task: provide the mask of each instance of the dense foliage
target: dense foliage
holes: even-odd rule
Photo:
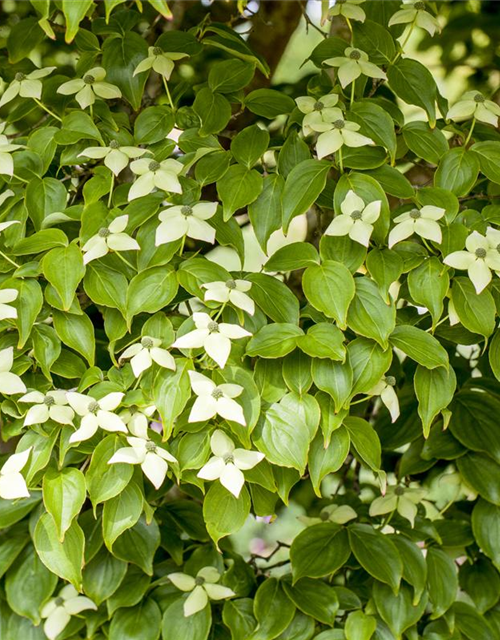
[[[203,17],[194,25],[176,25],[164,0],[130,3],[123,0],[6,2],[0,33],[2,90],[0,101],[0,373],[2,453],[0,471],[0,639],[219,640],[490,640],[500,637],[500,332],[496,328],[500,305],[500,110],[486,76],[474,77],[474,89],[449,105],[428,69],[404,50],[418,31],[430,47],[447,20],[438,3],[346,0],[322,4],[324,37],[309,55],[317,70],[296,84],[270,88],[268,59],[252,49],[244,25],[268,8],[232,3],[227,23],[215,22],[210,9],[194,2]],[[232,539],[250,517],[277,523],[292,502],[303,507],[302,530],[292,541],[260,554],[236,554]],[[452,46],[442,48],[446,66],[453,68]]]

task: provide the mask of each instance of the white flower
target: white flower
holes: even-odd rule
[[[370,396],[379,396],[382,402],[390,412],[392,422],[394,423],[400,415],[400,411],[398,397],[395,391],[394,387],[396,384],[396,379],[392,376],[384,376],[368,393]]]
[[[210,566],[202,568],[195,577],[182,573],[172,573],[167,576],[175,586],[182,591],[191,592],[183,604],[184,616],[188,617],[205,608],[209,599],[214,600],[219,600],[229,598],[236,595],[232,590],[221,585],[216,584],[220,579],[221,575],[215,567]]]
[[[25,479],[20,472],[27,463],[32,446],[21,452],[11,455],[0,470],[0,497],[6,500],[11,500],[30,496],[29,492],[27,488]]]
[[[344,52],[344,57],[335,57],[325,60],[324,63],[330,66],[338,67],[338,77],[342,87],[344,88],[363,74],[371,78],[388,79],[384,71],[369,61],[368,55],[362,50],[351,47],[347,47]]]
[[[477,120],[498,127],[498,116],[500,116],[500,106],[496,103],[487,99],[480,93],[476,91],[471,91],[465,93],[460,101],[459,101],[449,109],[446,118],[458,121],[464,120],[473,117]]]
[[[155,187],[166,192],[181,194],[182,190],[178,177],[184,167],[179,161],[172,159],[167,159],[160,162],[148,159],[140,159],[132,162],[129,168],[139,177],[131,186],[128,196],[128,201],[147,195],[152,192]]]
[[[415,208],[400,215],[393,219],[396,225],[389,233],[388,242],[389,249],[397,243],[409,237],[414,233],[426,239],[441,243],[442,239],[442,234],[441,229],[437,221],[443,217],[445,213],[445,209],[431,205],[426,205],[419,209]]]
[[[150,406],[133,409],[126,409],[119,414],[119,416],[124,422],[131,434],[141,438],[148,439],[148,431],[149,421],[156,411],[156,406],[151,404]]]
[[[317,122],[336,118],[336,110],[333,109],[338,101],[338,94],[331,93],[323,96],[318,100],[309,96],[298,97],[295,101],[299,110],[305,115],[302,122],[303,133],[307,136],[313,131],[309,126],[309,122]]]
[[[97,431],[99,427],[110,432],[127,432],[126,426],[121,418],[113,412],[119,405],[124,395],[122,392],[114,392],[110,393],[98,400],[88,396],[75,392],[67,392],[68,402],[78,415],[82,417],[79,429],[70,437],[69,442],[72,443],[84,441],[92,437]]]
[[[432,37],[436,31],[440,32],[440,26],[438,20],[424,9],[426,9],[426,3],[421,0],[409,0],[401,5],[401,9],[394,14],[389,21],[388,26],[399,24],[415,23],[418,27],[424,28]],[[407,7],[411,4],[411,8]]]
[[[239,279],[235,280],[231,279],[225,282],[219,281],[209,283],[205,283],[200,286],[206,290],[204,297],[204,301],[215,301],[225,303],[230,302],[235,306],[252,315],[255,313],[255,306],[254,302],[245,292],[249,291],[252,285],[249,281]]]
[[[358,6],[366,0],[336,0],[334,5],[329,9],[328,14],[331,17],[341,15],[347,19],[361,21],[359,22],[364,22],[366,18],[365,11]]]
[[[203,347],[208,355],[218,364],[220,368],[224,368],[231,350],[231,340],[243,338],[251,335],[251,333],[239,326],[227,323],[220,323],[216,322],[206,313],[194,313],[192,317],[196,327],[196,329],[180,337],[171,345],[180,349],[187,349]]]
[[[133,75],[152,69],[161,75],[168,81],[174,68],[174,62],[185,57],[189,57],[189,54],[182,52],[164,52],[159,46],[150,46],[148,49],[148,57],[141,61],[135,69]]]
[[[4,122],[0,127],[0,174],[13,176],[14,169],[14,165],[11,153],[16,150],[23,148],[25,145],[14,144],[10,144],[6,135],[3,134],[6,124]],[[10,221],[10,223],[1,223],[5,225],[17,223],[14,221]]]
[[[325,235],[339,236],[348,235],[353,240],[365,246],[369,246],[370,237],[373,231],[373,223],[379,218],[381,207],[381,200],[375,201],[365,205],[364,201],[350,189],[345,198],[341,204],[341,214],[334,218],[325,231]]]
[[[413,528],[414,521],[418,511],[416,505],[421,502],[427,492],[422,489],[416,489],[400,486],[395,487],[389,487],[384,495],[377,498],[371,503],[368,514],[372,517],[392,512],[396,509],[400,516],[410,521]]]
[[[0,320],[9,319],[17,319],[17,309],[8,304],[16,300],[18,296],[18,289],[13,289],[8,288],[6,289],[0,289]]]
[[[40,79],[51,74],[57,67],[46,67],[48,68],[37,69],[30,73],[26,74],[20,72],[16,73],[15,77],[3,94],[0,103],[0,108],[18,96],[26,98],[32,98],[41,99],[43,85]]]
[[[120,89],[115,85],[105,82],[106,70],[100,67],[91,68],[81,79],[73,79],[63,84],[58,88],[57,93],[68,95],[76,94],[75,98],[83,110],[94,103],[97,96],[103,99],[110,99],[121,98],[122,95]]]
[[[167,368],[175,371],[176,367],[175,360],[167,350],[160,347],[162,340],[145,336],[141,340],[141,341],[128,347],[120,356],[120,360],[131,358],[130,362],[134,374],[137,379],[143,372],[152,366],[153,362],[164,368]]]
[[[217,385],[209,378],[195,371],[189,371],[191,386],[196,395],[198,396],[191,410],[189,417],[188,422],[199,422],[211,419],[216,415],[219,415],[225,419],[234,421],[246,427],[246,423],[242,408],[233,398],[237,397],[242,394],[243,389],[240,385],[234,384],[226,384]]]
[[[336,119],[332,122],[311,122],[309,125],[312,130],[321,132],[316,143],[316,151],[319,159],[336,152],[344,145],[351,147],[359,147],[376,144],[370,138],[358,133],[360,126],[356,123],[345,120],[340,109],[334,109],[330,111],[336,111],[335,115]]]
[[[13,346],[0,350],[0,393],[7,395],[22,393],[26,393],[26,386],[19,376],[11,372],[12,364],[13,366]]]
[[[49,640],[55,640],[66,627],[70,621],[71,615],[76,615],[85,610],[97,610],[97,607],[93,601],[86,597],[79,594],[73,586],[68,584],[62,588],[56,598],[51,598],[41,609],[41,617],[46,619],[44,626],[44,631]]]
[[[466,251],[459,251],[453,252],[445,257],[443,262],[447,265],[457,269],[468,270],[468,275],[473,284],[478,294],[488,285],[492,278],[491,270],[500,271],[500,254],[497,249],[492,247],[488,239],[476,231],[473,231],[466,240]]]
[[[94,159],[100,159],[104,158],[104,163],[113,173],[116,177],[126,167],[131,159],[139,158],[147,153],[152,153],[148,150],[132,146],[121,146],[117,141],[112,140],[108,146],[100,147],[89,147],[79,154],[78,157],[83,156]]]
[[[72,408],[68,406],[68,400],[65,391],[61,390],[48,391],[45,395],[39,391],[33,391],[26,394],[19,399],[19,402],[34,403],[27,413],[24,422],[25,426],[44,423],[50,419],[60,424],[72,424],[74,416],[74,412]]]
[[[155,242],[156,246],[175,241],[183,236],[187,236],[191,238],[208,242],[213,244],[215,240],[215,229],[205,221],[215,215],[217,208],[217,202],[205,202],[192,205],[172,206],[160,212],[159,215],[160,224],[157,229]]]
[[[149,479],[156,489],[159,489],[163,483],[168,470],[168,465],[166,461],[176,463],[177,459],[167,451],[148,438],[131,436],[126,438],[130,447],[125,447],[116,451],[107,464],[123,463],[128,464],[139,464],[146,477]]]
[[[333,522],[336,524],[344,524],[358,517],[357,514],[351,506],[347,505],[339,505],[333,504],[325,507],[320,511],[319,517],[298,516],[298,519],[305,524],[309,526],[321,523],[322,522]]]
[[[197,475],[201,479],[212,481],[218,479],[225,488],[237,498],[238,498],[245,481],[245,477],[242,471],[251,469],[264,459],[265,455],[263,453],[239,448],[236,449],[233,441],[221,430],[215,430],[212,436],[210,443],[212,451],[214,455],[200,470]]]
[[[84,254],[83,258],[85,265],[91,261],[102,257],[107,254],[110,250],[119,251],[140,250],[140,246],[136,240],[127,235],[124,231],[128,223],[128,215],[117,216],[108,226],[101,228],[97,234],[93,236],[86,242],[82,248]]]

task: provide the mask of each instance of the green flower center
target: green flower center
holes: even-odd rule
[[[477,258],[483,259],[486,257],[487,253],[486,249],[479,247],[481,248],[479,248],[475,250],[475,254]]]
[[[358,60],[361,58],[361,54],[360,51],[356,50],[354,50],[349,54],[349,58],[353,60]]]
[[[191,206],[185,205],[181,207],[181,214],[185,216],[190,216],[193,214],[193,210]]]
[[[415,219],[415,220],[421,218],[421,213],[418,209],[414,209],[409,212],[410,218]]]
[[[344,4],[348,1],[346,0],[336,0],[336,3],[334,4]]]
[[[205,583],[205,579],[202,577],[199,576],[195,578],[195,585],[197,586],[201,586]]]
[[[120,145],[116,140],[112,140],[109,144],[109,147],[112,149],[117,149],[121,146]]]
[[[425,8],[425,2],[421,1],[414,3],[414,8],[418,10],[424,10]]]
[[[141,344],[143,348],[149,349],[153,347],[153,340],[149,337],[143,337],[141,341]]]
[[[150,453],[156,453],[157,447],[157,446],[154,442],[148,441],[145,446],[147,452]]]
[[[223,456],[224,463],[227,464],[234,463],[234,457],[232,453],[231,453]]]
[[[385,379],[386,384],[390,386],[395,386],[396,384],[396,378],[393,376],[386,376]]]
[[[474,101],[477,103],[481,103],[485,102],[485,99],[483,95],[479,93],[477,93],[474,97]]]
[[[56,606],[57,607],[61,607],[63,605],[64,601],[65,600],[61,597],[57,597],[54,602],[54,603]]]
[[[313,107],[315,111],[320,111],[324,108],[324,104],[320,101],[316,101],[318,102],[315,102],[314,107]]]
[[[96,414],[100,407],[97,401],[93,401],[88,405],[88,409],[89,413],[91,413]]]
[[[354,210],[350,215],[350,217],[354,220],[358,220],[362,219],[362,212],[358,210]]]
[[[236,289],[236,282],[232,279],[229,280],[225,282],[227,288],[232,290]]]
[[[109,236],[111,232],[110,232],[109,228],[102,227],[104,228],[99,229],[98,233],[99,237],[104,238],[108,237]]]
[[[161,167],[160,163],[154,160],[150,162],[148,166],[149,171],[155,172],[156,171]]]
[[[46,395],[44,398],[43,403],[47,406],[49,407],[55,404],[55,400],[52,396]]]
[[[94,83],[95,81],[95,77],[89,74],[88,74],[83,77],[83,79],[84,83],[89,84],[89,85]]]
[[[400,496],[404,495],[405,491],[406,490],[402,487],[398,486],[399,487],[396,487],[394,492],[396,496]]]
[[[23,81],[26,77],[24,73],[19,72],[15,74],[15,80],[19,82]]]
[[[217,400],[223,397],[223,393],[219,388],[215,388],[212,392],[212,397]]]
[[[499,252],[500,254],[500,245],[499,243],[496,247],[497,252]]]
[[[155,46],[152,51],[153,53],[153,55],[158,56],[163,54],[163,51],[161,47]]]
[[[327,512],[329,511],[322,511],[320,514],[320,519],[323,521],[328,521],[330,516],[331,515]]]
[[[339,119],[333,122],[333,124],[334,128],[339,129],[343,129],[345,126],[345,122],[343,119]]]
[[[214,321],[210,321],[207,327],[210,333],[219,332],[218,323]]]

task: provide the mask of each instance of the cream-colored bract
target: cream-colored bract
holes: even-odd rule
[[[172,206],[160,212],[159,215],[160,224],[157,229],[155,242],[156,246],[172,242],[186,236],[197,240],[201,240],[213,244],[215,241],[215,229],[206,221],[214,216],[216,212],[218,204],[217,202],[202,202],[192,205]]]
[[[140,250],[140,246],[137,241],[124,232],[128,223],[128,215],[117,216],[107,227],[103,227],[82,246],[84,265],[92,261],[102,257],[107,254],[110,250],[119,251]]]
[[[62,84],[56,92],[65,95],[71,95],[76,94],[75,99],[83,110],[95,103],[96,96],[102,99],[114,99],[121,98],[122,95],[120,90],[117,86],[104,81],[106,74],[105,68],[99,67],[91,68],[81,79],[74,79]]]
[[[233,399],[240,396],[244,389],[239,385],[226,383],[217,385],[209,378],[195,371],[189,371],[191,386],[195,394],[198,396],[194,403],[189,416],[188,422],[199,422],[208,420],[218,415],[227,420],[234,421],[246,427],[246,422],[241,405]]]
[[[128,194],[128,200],[131,201],[151,193],[155,188],[170,193],[181,194],[183,190],[178,178],[183,168],[183,164],[174,159],[169,158],[160,162],[154,160],[141,158],[130,163],[130,168],[133,173],[139,176],[132,185]]]
[[[0,470],[0,498],[7,500],[13,500],[30,496],[25,480],[20,472],[25,466],[28,460],[32,447],[30,447],[21,452],[13,454],[9,457]]]
[[[89,439],[97,432],[98,428],[111,432],[120,432],[127,433],[127,429],[124,423],[120,417],[113,412],[118,408],[124,395],[122,392],[112,392],[97,400],[91,397],[75,392],[68,392],[67,397],[70,405],[81,418],[80,425],[76,432],[72,434],[69,440],[70,443],[76,443]]]
[[[394,388],[397,380],[392,376],[384,376],[368,393],[368,395],[379,396],[382,402],[390,412],[392,422],[394,423],[400,415],[400,410],[398,397]]]
[[[363,51],[359,49],[351,47],[347,47],[344,52],[344,56],[333,57],[325,60],[324,64],[338,68],[337,75],[343,89],[357,79],[360,75],[364,75],[368,77],[386,80],[387,77],[384,71],[369,61],[369,56]]]
[[[168,81],[175,66],[174,62],[181,59],[189,56],[189,54],[182,52],[164,52],[159,46],[150,46],[148,49],[148,57],[140,62],[135,69],[133,75],[136,75],[152,69],[161,75]]]
[[[441,30],[438,20],[433,15],[426,11],[426,3],[421,0],[404,0],[400,10],[393,14],[389,21],[388,26],[400,24],[407,24],[409,30],[414,25],[424,29],[432,36]]]
[[[0,351],[0,393],[7,395],[12,395],[26,392],[26,386],[19,376],[11,372],[14,360],[14,352],[13,347],[8,347]]]
[[[474,231],[466,238],[466,251],[455,251],[445,257],[443,261],[446,265],[450,266],[456,269],[467,270],[468,275],[479,295],[491,281],[492,277],[491,271],[500,271],[500,254],[497,249],[492,246],[492,242],[478,232]],[[490,238],[492,238],[491,231],[490,232]]]
[[[179,572],[168,574],[169,580],[180,590],[186,592],[191,592],[184,602],[183,608],[185,617],[188,617],[205,608],[210,600],[220,600],[229,598],[235,596],[235,592],[227,587],[216,584],[219,582],[221,575],[215,567],[208,566],[202,568],[196,575],[196,577],[183,573]]]
[[[161,487],[168,471],[168,462],[175,463],[177,462],[176,458],[163,448],[153,441],[146,438],[133,436],[125,438],[130,446],[118,449],[107,464],[123,463],[128,464],[139,464],[142,470],[146,476],[157,489]]]
[[[135,377],[139,377],[143,372],[152,366],[153,362],[164,368],[167,368],[175,371],[176,367],[175,360],[171,354],[165,349],[161,348],[162,341],[160,339],[147,336],[143,336],[141,341],[130,346],[121,354],[120,361],[130,359],[130,363]]]
[[[415,233],[421,237],[435,242],[440,244],[442,240],[442,235],[441,228],[437,221],[443,218],[445,214],[445,209],[432,205],[426,205],[419,209],[414,208],[394,218],[395,226],[389,233],[388,242],[389,248],[409,237]]]
[[[206,290],[204,296],[204,301],[213,301],[220,302],[225,304],[229,302],[238,308],[254,316],[255,308],[255,303],[246,293],[251,289],[252,283],[248,281],[239,279],[230,279],[225,282],[219,281],[202,284],[201,288]]]
[[[341,204],[341,214],[335,217],[325,231],[325,235],[338,236],[348,235],[353,240],[363,245],[368,247],[373,230],[373,224],[379,218],[382,204],[380,200],[367,204],[357,195],[350,189]]]
[[[36,69],[30,73],[26,74],[20,72],[16,73],[14,80],[9,85],[4,92],[0,100],[0,108],[11,101],[18,96],[25,98],[41,99],[43,85],[40,79],[50,75],[57,67],[45,67],[47,68]]]
[[[73,586],[68,584],[60,590],[57,597],[49,599],[47,603],[42,608],[40,614],[45,621],[43,629],[45,634],[49,640],[55,640],[62,632],[70,622],[71,616],[76,615],[86,610],[97,610],[96,604],[90,599],[85,596],[80,595]]]
[[[399,486],[388,487],[385,495],[376,498],[371,504],[369,510],[370,517],[391,513],[396,510],[400,516],[410,521],[412,528],[418,511],[417,506],[423,499],[428,491],[421,489],[417,489]]]
[[[19,400],[19,402],[34,404],[29,409],[24,420],[24,426],[46,423],[49,419],[61,424],[73,424],[74,412],[69,405],[66,391],[62,390],[53,390],[49,391],[45,394],[39,391],[34,390],[22,396]]]
[[[117,176],[126,168],[131,160],[139,158],[147,153],[151,153],[150,150],[132,146],[121,146],[113,139],[108,146],[96,147],[88,147],[81,152],[77,157],[85,157],[93,159],[104,159],[104,164]]]

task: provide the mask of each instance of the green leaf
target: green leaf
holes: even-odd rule
[[[471,147],[471,151],[476,154],[479,160],[481,171],[488,179],[497,184],[500,184],[500,142],[494,141],[485,141],[476,143]]]
[[[104,503],[102,525],[104,542],[109,550],[111,551],[115,541],[122,533],[136,524],[143,510],[143,504],[144,498],[141,491],[135,482],[130,482],[119,494]]]
[[[428,569],[427,586],[430,602],[432,603],[433,611],[432,617],[437,618],[443,615],[450,607],[456,599],[458,587],[458,577],[457,568],[454,561],[445,551],[431,546],[427,551],[426,562]]]
[[[309,148],[303,139],[299,137],[297,131],[291,130],[286,138],[278,156],[278,166],[279,174],[285,178],[289,175],[293,168],[303,161],[311,158],[311,153]]]
[[[17,242],[11,252],[15,255],[25,255],[38,254],[59,246],[67,246],[68,240],[64,232],[58,229],[42,229],[32,235]]]
[[[456,621],[456,626],[463,635],[470,640],[489,640],[494,637],[495,633],[484,617],[480,615],[474,607],[465,602],[454,602],[452,609],[452,613]]]
[[[417,605],[419,603],[426,586],[427,576],[427,565],[421,549],[414,543],[404,536],[397,534],[391,534],[390,539],[396,547],[400,555],[403,562],[403,578],[414,587],[413,605]]]
[[[478,333],[486,338],[494,332],[495,328],[495,320],[496,310],[494,300],[492,294],[486,289],[479,294],[477,294],[472,283],[468,278],[462,277],[454,277],[451,294],[451,298],[457,314],[461,322],[465,328],[474,333]]]
[[[437,90],[435,81],[432,75],[428,69],[418,61],[408,58],[400,58],[397,62],[388,68],[387,74],[390,87],[396,94],[400,98],[409,104],[419,106],[427,112],[431,127],[435,126],[436,117],[435,104],[437,97]]]
[[[301,269],[311,265],[315,265],[319,263],[319,256],[317,251],[314,246],[305,242],[294,242],[278,249],[269,259],[264,266],[265,271],[274,272],[278,271],[285,272]]]
[[[452,407],[452,415],[449,427],[454,437],[466,447],[471,450],[487,453],[500,464],[500,435],[496,428],[497,422],[496,418],[500,410],[500,402],[497,397],[487,393],[464,389],[455,396]]]
[[[62,182],[50,177],[41,178],[33,178],[27,185],[25,198],[29,215],[37,231],[41,229],[45,218],[54,213],[61,213],[66,207],[67,198],[68,194]]]
[[[418,413],[422,421],[424,437],[428,437],[431,425],[435,417],[444,409],[449,405],[453,398],[457,383],[455,373],[452,368],[447,369],[441,367],[430,370],[418,364],[414,379],[415,392],[419,403],[418,408]]]
[[[60,471],[49,469],[45,474],[43,480],[43,498],[45,507],[52,516],[57,530],[59,541],[64,542],[65,533],[71,525],[74,519],[79,513],[86,499],[86,492],[85,477],[81,471],[75,468],[68,467]]]
[[[354,102],[349,113],[349,119],[357,123],[361,126],[360,133],[367,136],[379,145],[387,149],[394,163],[396,152],[396,135],[394,129],[394,123],[391,117],[386,111],[376,104],[368,101]]]
[[[432,319],[434,329],[442,315],[444,306],[443,301],[449,289],[449,279],[448,270],[443,268],[442,263],[435,257],[431,257],[423,262],[420,266],[410,271],[408,278],[408,283],[410,294],[414,302],[429,309]]]
[[[49,570],[64,580],[70,582],[79,591],[82,587],[82,577],[83,557],[85,541],[83,533],[76,519],[67,530],[63,543],[59,541],[56,523],[49,513],[44,513],[38,521],[34,531],[34,545],[40,559]]]
[[[464,196],[468,194],[474,185],[477,179],[479,171],[479,162],[474,154],[468,151],[463,147],[458,147],[450,150],[445,153],[440,162],[437,170],[434,176],[434,186],[449,190],[457,196]]]
[[[374,339],[385,350],[388,345],[388,340],[395,327],[396,311],[393,303],[386,304],[379,293],[377,285],[370,279],[366,277],[355,277],[356,293],[351,303],[348,311],[347,322],[348,326],[357,333],[363,336]]]
[[[98,129],[89,115],[82,111],[73,111],[63,117],[60,130],[53,136],[58,144],[65,145],[72,145],[83,139],[93,139],[103,144],[103,139]]]
[[[249,292],[250,296],[268,317],[275,322],[298,324],[299,316],[299,303],[297,298],[293,292],[283,283],[271,276],[264,274],[257,273],[248,275],[247,279],[252,282],[252,287]]]
[[[431,129],[426,122],[417,121],[411,122],[405,125],[402,131],[404,140],[409,149],[419,157],[437,166],[441,159],[449,148],[447,140],[441,130],[437,128]]]
[[[320,498],[322,497],[321,488],[321,482],[328,474],[337,472],[344,463],[349,453],[350,441],[349,433],[345,427],[342,426],[331,433],[330,440],[326,447],[323,434],[317,434],[315,438],[311,444],[308,459],[308,467],[312,485],[316,495]]]
[[[145,600],[136,606],[131,608],[120,609],[113,617],[109,629],[109,640],[133,640],[137,639],[139,630],[141,640],[158,640],[162,622],[161,611],[158,605],[153,599],[150,598]]]
[[[380,615],[390,628],[395,637],[401,638],[404,631],[418,622],[424,613],[427,602],[427,597],[421,598],[417,606],[413,605],[411,589],[406,585],[402,585],[397,595],[386,585],[376,581],[373,588],[373,593],[375,604]]]
[[[430,334],[416,327],[409,325],[397,325],[389,338],[391,345],[399,349],[421,365],[429,369],[433,369],[440,366],[448,368],[448,355],[446,351],[439,341]]]
[[[155,313],[169,304],[174,298],[177,292],[178,286],[176,275],[172,268],[168,264],[160,267],[151,267],[141,272],[132,278],[127,293],[127,316],[129,324],[133,317],[139,313]]]
[[[175,118],[171,109],[165,105],[148,107],[140,113],[134,123],[134,135],[135,139],[138,144],[153,144],[165,140],[175,124]]]
[[[66,27],[65,42],[68,43],[72,42],[78,32],[80,23],[84,18],[89,10],[93,5],[92,0],[81,0],[77,2],[74,0],[62,0],[61,4],[66,23]]]
[[[348,309],[355,295],[355,282],[349,270],[341,263],[327,260],[321,265],[307,267],[303,275],[302,282],[303,292],[314,307],[329,317],[335,319],[341,329],[345,329]]]
[[[309,328],[307,335],[300,337],[297,341],[297,345],[300,349],[311,357],[322,358],[327,358],[344,362],[346,352],[343,343],[345,339],[344,334],[335,325],[324,322],[319,322]]]
[[[38,23],[38,19],[34,16],[30,16],[13,24],[9,31],[7,41],[7,48],[9,56],[9,63],[15,64],[28,57],[32,50],[36,48],[44,38],[44,33]]]
[[[296,469],[303,475],[306,464],[310,438],[307,426],[297,414],[281,405],[274,404],[267,411],[261,423],[257,428],[254,437],[254,442],[260,451],[264,453],[268,461],[277,465]]]
[[[307,528],[301,532],[294,538],[290,550],[290,554],[294,584],[302,577],[320,578],[334,573],[347,562],[350,555],[350,551],[347,533],[345,529],[332,522],[324,522]]]
[[[22,524],[21,526],[21,530],[12,530],[6,534],[0,535],[0,577],[2,577],[14,563],[26,545],[29,539],[28,533],[23,531]],[[17,562],[15,566],[19,566]]]
[[[350,364],[335,362],[330,360],[314,358],[312,365],[312,374],[314,382],[317,387],[331,396],[334,400],[336,413],[340,412],[344,405],[351,395],[353,380],[353,372]]]
[[[282,198],[283,206],[283,231],[287,233],[291,221],[296,217],[306,212],[317,199],[325,187],[327,176],[331,166],[329,162],[310,159],[301,162],[293,168],[287,177],[286,180]]]
[[[193,109],[200,119],[202,124],[200,130],[200,134],[205,136],[222,131],[226,126],[231,116],[231,105],[224,96],[214,92],[207,87],[203,87],[197,92],[195,100],[193,104]]]
[[[64,248],[55,248],[48,252],[44,257],[42,263],[43,274],[50,284],[55,288],[61,299],[65,310],[69,310],[72,304],[78,284],[85,274],[85,269],[82,254],[77,245],[73,243]]]
[[[60,356],[61,350],[61,344],[53,328],[43,324],[33,326],[32,339],[33,349],[35,358],[40,366],[43,373],[50,381],[51,377],[50,371],[52,366]]]
[[[167,607],[164,613],[162,623],[162,640],[175,640],[179,639],[186,640],[207,640],[210,632],[212,622],[211,609],[208,605],[200,611],[188,617],[184,617],[183,604],[183,599],[177,599]]]
[[[481,549],[492,561],[498,570],[500,566],[500,507],[490,503],[485,500],[479,500],[475,505],[472,514],[472,527],[475,539]]]
[[[214,92],[225,93],[230,93],[238,91],[242,89],[249,84],[254,75],[255,69],[254,65],[237,59],[231,59],[213,64],[209,70],[208,81],[209,88]]]
[[[245,522],[249,514],[250,508],[250,498],[247,490],[244,486],[238,499],[226,489],[218,482],[214,482],[211,486],[205,497],[203,504],[203,514],[208,533],[218,547],[219,540],[239,530]]]
[[[127,573],[117,590],[108,598],[106,603],[109,615],[112,616],[115,611],[120,608],[133,606],[142,601],[151,581],[150,577],[143,573],[143,571],[131,563],[128,567]]]
[[[295,103],[293,99],[282,92],[271,89],[258,89],[251,92],[245,97],[244,102],[245,107],[255,114],[269,119],[273,119],[282,114],[289,114],[295,107]]]
[[[241,130],[232,141],[230,148],[233,155],[236,161],[250,170],[259,160],[268,148],[270,137],[268,132],[256,125],[252,125]]]
[[[390,32],[378,23],[371,20],[366,20],[363,22],[355,22],[355,37],[356,46],[368,54],[372,63],[379,65],[386,65],[392,62],[396,54],[396,47],[392,36]]]
[[[106,38],[103,45],[102,65],[107,70],[106,81],[117,86],[136,112],[140,108],[143,93],[148,74],[140,73],[134,76],[134,71],[137,66],[148,54],[147,43],[139,34],[129,31],[120,37]]]
[[[459,471],[464,481],[483,498],[494,505],[500,506],[500,465],[493,460],[490,456],[480,453],[470,452],[465,455],[457,459],[456,463]]]
[[[258,624],[256,629],[246,640],[267,640],[279,636],[288,626],[292,620],[295,613],[295,606],[285,593],[282,584],[275,578],[267,578],[259,587],[255,595],[254,606],[254,614]]]
[[[85,292],[94,303],[108,307],[120,309],[121,314],[126,315],[126,298],[128,285],[129,283],[123,273],[105,265],[100,261],[95,261],[87,265],[83,284]]]
[[[350,547],[357,560],[367,572],[379,581],[389,585],[394,593],[398,592],[403,570],[401,558],[395,546],[384,534],[366,524],[352,524],[348,528]]]
[[[123,446],[120,440],[114,435],[108,435],[98,444],[93,453],[90,465],[86,474],[87,489],[91,500],[95,508],[99,503],[104,502],[120,494],[128,484],[133,474],[133,465],[118,463],[109,465],[108,462],[116,451]]]
[[[415,193],[413,186],[407,178],[397,169],[388,165],[382,165],[382,166],[366,172],[366,174],[373,178],[379,183],[386,193],[402,199],[406,199],[413,198]]]
[[[247,168],[239,164],[230,166],[228,170],[225,174],[217,183],[217,192],[223,204],[224,221],[228,221],[236,211],[250,204],[256,200],[261,192],[263,187],[263,182],[262,177],[256,170]]]
[[[337,596],[333,588],[323,582],[309,578],[303,578],[292,584],[285,579],[281,583],[286,594],[299,610],[326,625],[333,626],[339,605]]]
[[[384,374],[389,369],[392,359],[392,353],[390,349],[384,350],[374,341],[363,338],[356,338],[348,344],[347,352],[353,375],[353,381],[351,393],[352,397],[360,393],[371,393],[373,387],[380,381]]]
[[[372,616],[367,615],[360,611],[356,611],[351,613],[347,616],[346,623],[344,628],[346,640],[370,640],[377,627],[377,620]]]
[[[373,427],[364,419],[357,417],[349,417],[342,421],[350,437],[350,440],[358,454],[367,465],[374,471],[379,471],[381,467],[381,447],[379,438]]]
[[[156,552],[160,544],[160,532],[158,524],[154,518],[148,523],[145,516],[141,516],[138,522],[131,528],[125,531],[115,542],[113,546],[113,555],[122,560],[133,563],[138,566],[149,576],[153,576],[153,560]]]
[[[401,257],[397,252],[390,249],[374,249],[368,253],[366,260],[366,265],[371,276],[378,285],[381,293],[386,303],[390,303],[389,290],[391,284],[397,281],[403,272],[403,261]]]
[[[78,315],[66,313],[53,309],[52,312],[55,330],[58,336],[64,344],[70,347],[86,358],[90,366],[94,366],[95,348],[94,326],[86,314]]]
[[[460,587],[471,597],[479,612],[483,614],[494,606],[498,600],[497,595],[500,590],[500,577],[493,565],[488,559],[481,555],[476,558],[474,564],[468,563],[459,568],[459,579]]]
[[[296,325],[285,323],[273,323],[262,327],[247,343],[246,352],[249,356],[258,356],[266,358],[279,358],[286,355],[295,349],[298,338],[304,335],[302,329]]]
[[[26,278],[22,280],[11,281],[10,285],[18,291],[18,296],[16,301],[17,315],[16,325],[19,333],[18,348],[22,348],[26,343],[32,331],[34,324],[43,305],[43,296],[41,288],[38,282],[33,279]]]
[[[104,547],[99,552],[85,567],[83,574],[83,586],[85,594],[98,606],[106,600],[117,590],[124,578],[127,571],[127,564],[111,555]]]
[[[268,239],[272,233],[281,227],[282,221],[282,195],[285,183],[283,177],[277,174],[271,174],[263,178],[263,188],[258,198],[251,203],[248,208],[248,214],[258,241],[263,250],[266,252]]]
[[[249,598],[239,598],[236,600],[228,600],[224,602],[222,616],[224,624],[230,629],[232,640],[238,640],[243,637],[248,637],[256,626],[256,621],[253,612],[253,600]]]

